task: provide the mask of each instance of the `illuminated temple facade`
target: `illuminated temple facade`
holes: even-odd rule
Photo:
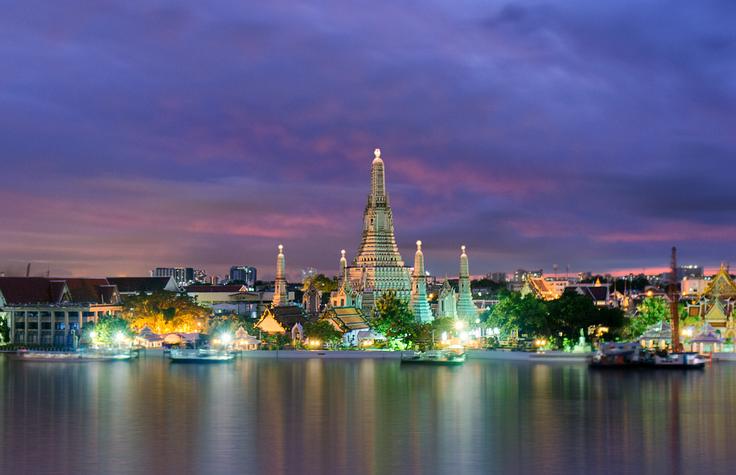
[[[712,327],[722,338],[736,338],[736,285],[730,275],[727,267],[723,264],[719,270],[707,284],[704,290],[686,304],[689,316],[698,318]]]
[[[360,246],[351,266],[346,269],[351,287],[361,293],[362,308],[365,314],[370,314],[378,298],[387,291],[394,291],[401,299],[409,300],[412,287],[410,270],[405,265],[396,245],[392,212],[385,182],[385,171],[380,149],[376,149],[371,168],[371,187],[364,213],[362,238]]]
[[[386,185],[385,168],[380,149],[375,149],[371,169],[371,186],[363,217],[363,227],[361,243],[351,265],[346,264],[345,250],[341,251],[340,268],[341,280],[337,291],[331,293],[330,304],[334,307],[356,307],[366,316],[372,315],[377,300],[389,290],[408,303],[417,320],[428,323],[434,318],[427,294],[427,277],[421,241],[417,241],[417,249],[413,268],[406,267],[396,243],[392,211]],[[455,293],[447,282],[438,311],[438,316],[475,320],[477,311],[472,299],[467,254],[463,245],[460,261],[459,293]]]

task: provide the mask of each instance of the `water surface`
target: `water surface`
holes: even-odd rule
[[[181,473],[348,474],[433,473],[444,474],[667,473],[729,473],[736,462],[736,365],[717,364],[703,372],[596,372],[579,363],[540,363],[471,360],[460,368],[404,367],[391,360],[301,360],[241,359],[230,365],[173,365],[159,356],[150,355],[132,363],[59,363],[19,362],[0,355],[0,473]]]

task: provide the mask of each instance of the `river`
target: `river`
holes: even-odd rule
[[[666,473],[729,473],[736,461],[736,365],[721,362],[701,372],[591,371],[584,364],[471,360],[461,367],[402,367],[398,361],[365,359],[327,360],[241,359],[226,365],[173,365],[155,353],[131,363],[58,363],[20,362],[0,355],[1,419],[0,474],[44,473],[105,474],[125,473],[282,474],[449,474]]]

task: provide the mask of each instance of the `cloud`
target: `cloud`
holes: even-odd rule
[[[688,258],[710,266],[733,258],[731,224],[736,216],[731,196],[736,140],[732,134],[736,107],[735,6],[727,1],[676,4],[659,0],[611,2],[408,2],[325,2],[315,5],[278,1],[258,5],[232,1],[209,4],[163,0],[143,5],[78,0],[59,5],[36,2],[10,2],[0,20],[0,62],[12,65],[0,78],[0,153],[6,185],[1,193],[6,207],[0,232],[0,268],[31,260],[48,262],[73,274],[142,273],[154,265],[192,264],[220,274],[231,264],[257,264],[268,276],[276,241],[285,242],[294,275],[302,265],[335,272],[339,248],[357,249],[373,147],[384,150],[399,242],[408,262],[416,238],[424,240],[428,266],[438,273],[455,272],[458,242],[470,245],[474,272],[569,264],[585,270],[662,265],[670,243],[681,243]]]

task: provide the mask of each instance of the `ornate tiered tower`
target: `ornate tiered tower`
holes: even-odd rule
[[[394,291],[401,298],[408,299],[411,291],[410,275],[399,253],[395,240],[392,213],[385,184],[384,162],[381,158],[380,149],[375,149],[371,170],[371,190],[364,213],[362,241],[352,266],[348,269],[350,280],[354,288],[359,289],[362,293],[362,306],[364,313],[368,314],[372,309],[375,301],[383,292]]]
[[[474,322],[477,315],[476,307],[473,302],[470,281],[468,257],[465,251],[466,247],[463,245],[461,248],[460,264],[459,285],[459,292],[456,310],[458,318],[473,322]]]
[[[410,306],[417,320],[421,322],[428,322],[434,319],[427,299],[425,265],[423,253],[421,249],[422,241],[416,241],[417,249],[415,256],[415,260],[414,269],[412,277],[412,285]]]
[[[272,304],[273,307],[287,305],[288,301],[286,285],[285,270],[285,257],[283,251],[283,245],[279,244],[278,247],[278,252],[276,268],[276,273],[274,293]]]

